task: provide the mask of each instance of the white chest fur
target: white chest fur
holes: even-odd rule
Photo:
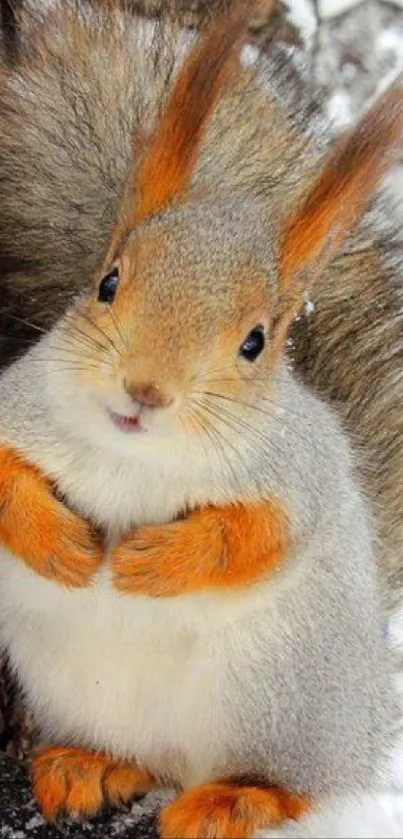
[[[224,503],[233,498],[231,483],[223,473],[222,463],[215,467],[211,459],[206,459],[199,445],[190,446],[186,449],[178,445],[150,448],[139,447],[139,452],[104,452],[100,449],[76,445],[60,444],[52,447],[46,442],[43,447],[36,447],[31,453],[48,475],[54,477],[61,492],[67,500],[70,506],[89,519],[115,531],[127,531],[136,526],[147,524],[170,522],[184,509],[208,503]]]
[[[257,605],[264,595],[262,589],[225,598],[213,595],[162,601],[122,596],[112,590],[106,569],[92,588],[77,592],[69,592],[34,575],[14,558],[4,555],[0,558],[0,633],[8,648],[46,737],[52,742],[73,743],[111,750],[116,754],[133,758],[168,779],[188,785],[205,779],[224,757],[229,739],[226,729],[225,674],[229,637],[238,617]]]

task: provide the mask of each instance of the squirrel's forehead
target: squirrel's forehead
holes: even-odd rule
[[[155,305],[165,306],[170,302],[177,304],[186,299],[195,303],[203,301],[205,306],[221,304],[231,308],[241,305],[249,299],[251,288],[259,297],[259,291],[268,293],[270,285],[270,278],[249,250],[229,240],[217,243],[217,247],[196,237],[181,242],[175,236],[167,242],[140,243],[136,253],[129,263],[130,280],[137,291],[137,296]]]
[[[130,237],[129,256],[130,269],[141,283],[145,282],[150,289],[154,280],[159,284],[163,280],[167,290],[186,280],[202,292],[209,288],[221,288],[222,292],[236,292],[238,284],[241,290],[247,278],[252,282],[264,276],[271,281],[275,262],[270,236],[262,224],[252,223],[248,214],[243,214],[241,208],[235,207],[233,211],[220,213],[214,208],[206,206],[168,212],[144,225]]]

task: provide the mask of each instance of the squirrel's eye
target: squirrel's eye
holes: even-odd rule
[[[239,352],[242,357],[251,362],[252,362],[257,358],[264,348],[265,344],[265,339],[264,328],[262,325],[258,325],[250,332],[241,346]]]
[[[118,284],[119,278],[119,273],[117,267],[115,267],[103,278],[99,285],[98,296],[98,301],[104,303],[111,303],[115,296]]]

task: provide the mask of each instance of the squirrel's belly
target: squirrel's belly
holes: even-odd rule
[[[0,640],[5,642],[45,738],[49,741],[110,750],[117,755],[131,758],[173,781],[185,784],[203,780],[226,752],[224,703],[221,697],[221,653],[216,643],[201,635],[193,621],[189,604],[182,608],[178,601],[163,601],[122,596],[113,591],[106,578],[87,590],[70,592],[33,574],[14,559],[9,578],[4,574],[3,561],[0,576],[0,608],[6,616],[0,623]]]

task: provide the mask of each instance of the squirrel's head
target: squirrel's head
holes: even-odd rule
[[[290,217],[281,223],[271,218],[263,187],[256,196],[249,191],[222,189],[189,190],[210,116],[224,88],[242,73],[239,56],[247,28],[247,15],[238,9],[228,19],[212,24],[186,58],[158,124],[124,198],[112,242],[92,294],[81,299],[56,332],[56,359],[65,356],[77,384],[76,400],[84,389],[103,415],[104,430],[123,439],[123,432],[153,432],[148,437],[164,436],[169,441],[174,430],[213,436],[222,422],[239,435],[247,432],[246,415],[259,409],[258,399],[273,397],[276,374],[291,321],[297,315],[310,287],[365,209],[393,155],[403,124],[402,96],[391,89],[338,144]]]

